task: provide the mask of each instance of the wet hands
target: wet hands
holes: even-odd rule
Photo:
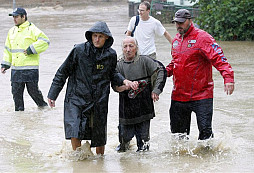
[[[152,91],[151,96],[154,102],[158,101],[159,99],[159,95],[153,92]]]
[[[234,83],[226,83],[224,86],[224,93],[225,91],[227,95],[231,95],[233,93],[234,89]]]
[[[1,68],[1,73],[5,74],[6,73],[6,69],[5,68]]]
[[[54,107],[55,107],[55,100],[48,99],[48,103],[51,108]]]
[[[133,81],[133,82],[126,79],[123,81],[123,82],[126,87],[126,89],[130,89],[137,90],[139,85],[137,81]]]
[[[27,57],[28,53],[27,55],[27,50],[24,50],[23,54],[24,53]]]

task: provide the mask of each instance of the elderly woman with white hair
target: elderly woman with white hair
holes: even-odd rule
[[[142,151],[149,150],[150,131],[150,121],[155,115],[154,106],[153,102],[158,101],[159,99],[159,94],[161,94],[165,85],[166,79],[166,73],[165,68],[161,62],[152,59],[147,56],[143,56],[139,55],[137,42],[135,38],[127,36],[122,43],[122,52],[123,50],[122,58],[118,61],[116,70],[121,74],[127,79],[133,81],[138,81],[140,87],[136,90],[133,90],[125,85],[119,86],[116,85],[112,88],[119,93],[119,140],[120,144],[117,148],[117,151],[122,152],[126,151],[129,147],[129,143],[134,136],[136,136],[138,151]],[[151,81],[151,76],[155,73],[157,73],[157,77],[154,85],[152,88]]]

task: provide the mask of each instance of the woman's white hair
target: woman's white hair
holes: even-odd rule
[[[123,40],[121,44],[123,50],[123,43],[125,39],[129,38],[133,39],[137,48],[136,57],[134,58],[135,60],[137,56],[138,58],[140,54],[139,49],[138,43],[136,39],[135,38],[130,36],[126,36]],[[124,58],[124,56],[123,51],[120,57],[120,58]]]

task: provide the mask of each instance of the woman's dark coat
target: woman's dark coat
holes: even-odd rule
[[[114,40],[105,22],[98,22],[84,34],[88,41],[84,43],[76,45],[74,47],[65,61],[58,70],[54,78],[48,94],[48,99],[56,100],[68,77],[67,89],[64,104],[64,119],[65,135],[66,139],[75,138],[91,140],[91,147],[104,146],[106,143],[107,125],[108,102],[110,90],[110,81],[122,85],[124,78],[118,73],[115,70],[117,62],[117,56],[115,51],[111,47]],[[95,48],[92,43],[92,33],[95,32],[103,33],[109,36],[104,45],[103,48]]]

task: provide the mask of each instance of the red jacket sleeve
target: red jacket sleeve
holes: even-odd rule
[[[227,83],[234,83],[234,72],[231,66],[228,62],[227,59],[224,54],[222,49],[216,42],[213,38],[213,37],[208,34],[206,36],[202,37],[203,41],[201,42],[202,46],[200,46],[202,51],[205,55],[210,61],[214,67],[218,70],[223,77],[224,79],[224,84]]]

